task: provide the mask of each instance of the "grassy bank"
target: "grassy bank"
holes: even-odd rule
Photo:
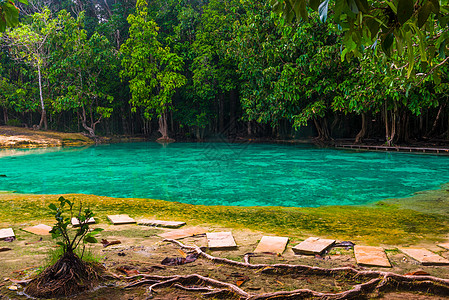
[[[95,212],[100,223],[108,223],[106,216],[110,214],[126,213],[135,218],[154,218],[187,221],[190,225],[207,224],[239,229],[243,228],[302,239],[310,235],[318,235],[322,237],[330,237],[342,240],[351,240],[373,245],[404,245],[433,242],[445,240],[449,232],[449,222],[446,214],[435,211],[422,211],[408,208],[403,203],[413,203],[417,207],[417,203],[425,202],[427,207],[431,207],[433,202],[446,202],[446,210],[449,196],[449,192],[445,190],[433,191],[437,196],[433,197],[432,191],[428,192],[427,197],[411,201],[407,199],[383,201],[371,206],[333,206],[314,208],[256,207],[234,207],[194,205],[158,200],[126,198],[115,198],[90,195],[71,194],[63,196],[71,200],[81,201]],[[45,222],[52,225],[53,221],[48,208],[48,204],[57,202],[58,195],[28,195],[4,193],[0,195],[0,226],[4,227],[14,224],[34,224]]]

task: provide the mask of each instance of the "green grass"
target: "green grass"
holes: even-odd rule
[[[389,202],[380,202],[376,205],[370,206],[333,206],[313,208],[255,207],[231,207],[194,205],[147,199],[130,199],[71,194],[63,196],[70,200],[83,201],[83,206],[89,206],[95,213],[100,223],[109,223],[105,217],[109,214],[127,214],[135,218],[154,218],[186,221],[190,225],[209,224],[232,228],[246,228],[300,239],[310,235],[318,235],[322,237],[330,237],[342,240],[362,241],[368,244],[375,245],[384,244],[397,245],[417,243],[421,241],[441,241],[449,232],[449,222],[445,216],[435,213],[427,213],[400,207]],[[52,214],[48,208],[49,203],[56,203],[59,196],[53,195],[34,195],[0,194],[0,225],[30,223],[34,224],[45,222],[53,224]]]

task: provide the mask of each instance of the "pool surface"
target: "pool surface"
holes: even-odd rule
[[[163,146],[157,143],[127,143],[125,144],[99,145],[86,148],[73,148],[29,150],[0,150],[0,190],[39,194],[83,193],[116,197],[134,197],[160,199],[194,204],[254,206],[286,206],[313,207],[327,205],[359,205],[393,197],[404,197],[418,191],[438,188],[441,184],[449,182],[449,157],[443,156],[401,153],[365,152],[351,152],[340,150],[316,148],[310,145],[234,144],[220,143],[176,143]]]

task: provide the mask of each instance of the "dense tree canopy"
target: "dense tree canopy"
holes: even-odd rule
[[[1,18],[4,22],[0,46],[0,108],[3,113],[2,124],[44,127],[48,117],[48,128],[71,131],[85,131],[92,136],[104,134],[143,134],[152,138],[205,139],[253,137],[276,138],[315,137],[323,141],[338,138],[353,138],[357,143],[367,138],[389,144],[432,139],[442,141],[449,137],[449,124],[447,48],[449,11],[447,1],[427,0],[397,0],[380,2],[367,0],[310,0],[268,1],[230,0],[172,0],[166,1],[144,0],[29,0],[29,4],[15,3],[21,13],[18,26],[18,15],[12,12],[13,1],[1,1]],[[16,21],[5,17],[5,6]]]

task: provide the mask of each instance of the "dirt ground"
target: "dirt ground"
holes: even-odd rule
[[[182,253],[177,245],[165,242],[157,235],[163,232],[173,230],[136,225],[112,225],[100,224],[95,226],[105,229],[99,236],[99,240],[120,241],[120,244],[105,247],[101,244],[94,244],[87,250],[89,257],[94,257],[109,271],[118,275],[150,274],[155,275],[179,275],[198,274],[234,284],[243,282],[240,287],[247,292],[255,294],[285,290],[305,288],[323,292],[334,292],[345,291],[364,280],[360,278],[350,278],[339,275],[328,277],[301,274],[287,275],[275,275],[263,274],[258,270],[252,270],[224,265],[217,265],[201,258],[192,263],[176,266],[164,266],[160,264],[165,257],[181,257]],[[55,243],[50,236],[41,237],[21,230],[22,225],[14,226],[17,238],[14,242],[0,241],[0,248],[11,248],[12,250],[0,252],[1,261],[0,268],[0,299],[26,299],[22,286],[13,283],[11,279],[23,280],[31,277],[48,265],[49,260],[56,251]],[[280,263],[297,264],[330,268],[349,266],[362,270],[367,268],[357,266],[352,249],[335,248],[323,257],[295,255],[291,248],[301,240],[291,240],[282,256],[267,254],[251,258],[251,263],[262,263],[269,264]],[[124,280],[107,282],[96,290],[75,296],[70,299],[106,299],[110,300],[129,299],[139,300],[148,298],[146,286],[124,289],[129,283]],[[264,233],[247,230],[240,230],[204,225],[203,227],[210,232],[231,231],[239,248],[229,251],[207,251],[210,255],[241,261],[245,253],[252,252]],[[423,266],[393,248],[385,250],[393,268],[369,268],[375,270],[391,271],[400,274],[421,270],[438,277],[449,278],[449,266]],[[172,288],[163,288],[152,299],[202,299],[202,294],[182,291]],[[416,293],[392,293],[383,295],[381,299],[445,299],[441,297]],[[179,240],[188,245],[207,246],[205,234]],[[449,258],[449,252],[435,246],[427,245],[444,257]],[[12,286],[18,286],[18,291],[8,290]]]

